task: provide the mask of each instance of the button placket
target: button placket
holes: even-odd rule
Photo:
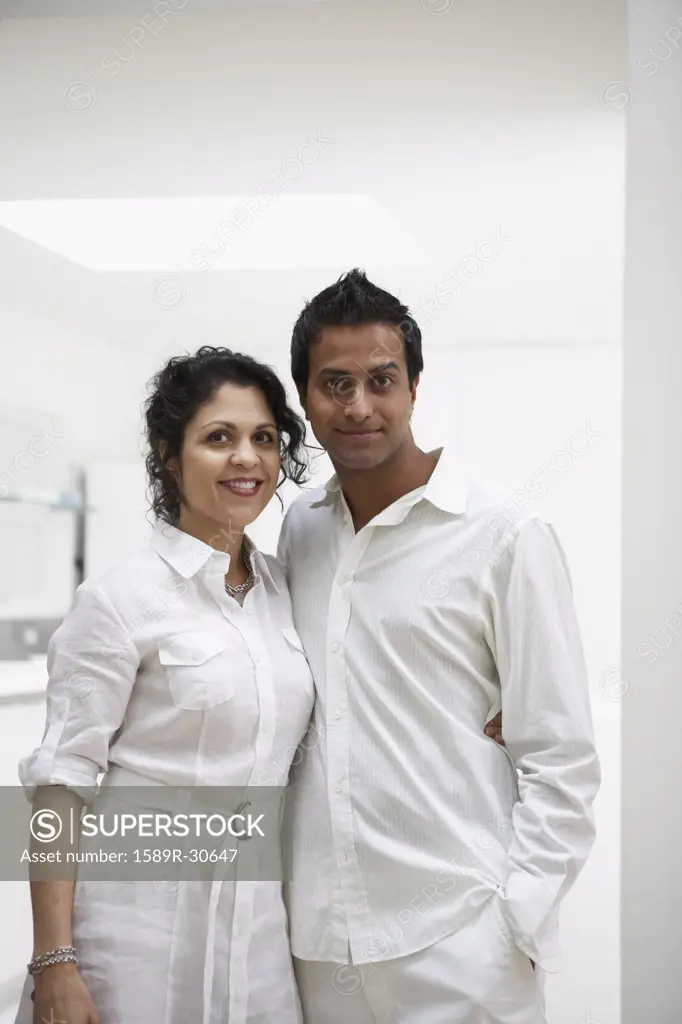
[[[372,538],[373,527],[366,527],[361,534],[353,534],[337,568],[337,578],[331,592],[327,628],[327,639],[329,656],[327,662],[327,707],[336,709],[335,720],[339,720],[346,705],[345,684],[342,675],[344,638],[350,617],[350,585]],[[329,725],[329,711],[326,716]]]
[[[276,707],[274,687],[273,667],[266,646],[266,636],[259,626],[257,616],[242,615],[239,627],[253,662],[259,706],[258,730],[256,738],[256,752],[251,779],[256,778],[268,761],[274,740]]]
[[[371,540],[374,527],[366,527],[361,533],[353,536],[338,566],[336,579],[330,595],[327,642],[326,707],[328,771],[328,785],[332,839],[336,864],[342,890],[349,895],[344,901],[343,910],[349,934],[357,936],[362,925],[355,911],[355,901],[364,906],[363,890],[354,844],[352,809],[352,797],[350,789],[350,744],[348,715],[344,713],[347,708],[346,666],[344,652],[351,607],[351,583]]]
[[[333,838],[337,868],[341,882],[342,905],[348,931],[348,939],[352,942],[358,938],[366,927],[366,923],[362,918],[367,916],[366,900],[355,849],[353,833],[351,793],[348,786],[341,786],[342,794],[335,797],[336,811],[336,819],[333,823]]]
[[[347,813],[346,806],[349,796],[346,785],[344,794],[344,781],[347,777],[348,767],[347,739],[339,727],[329,729],[330,707],[335,708],[345,701],[345,664],[340,641],[332,641],[329,647],[327,682],[327,718],[327,746],[332,837],[336,848],[338,861],[343,829],[340,821]],[[350,607],[347,594],[338,591],[331,596],[329,613],[330,621],[336,624],[339,631],[346,628],[348,622]]]

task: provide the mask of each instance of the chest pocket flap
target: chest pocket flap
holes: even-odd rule
[[[216,631],[193,631],[174,635],[166,638],[159,642],[159,658],[162,665],[201,665],[230,646],[228,640]]]
[[[253,674],[253,665],[246,644],[237,630],[229,637],[217,630],[207,631],[188,631],[164,638],[158,644],[159,661],[165,670],[171,698],[175,706],[184,710],[205,711],[224,703],[234,695],[236,685],[247,685]]]

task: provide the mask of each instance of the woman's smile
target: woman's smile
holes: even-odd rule
[[[222,480],[218,481],[219,485],[233,494],[241,498],[247,498],[252,497],[258,494],[264,482],[262,479],[251,477],[241,477],[228,480]]]

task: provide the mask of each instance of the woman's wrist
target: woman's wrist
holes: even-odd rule
[[[33,976],[34,985],[39,985],[42,980],[48,980],[57,976],[64,977],[76,976],[79,970],[78,965],[73,962],[62,962],[55,963],[45,968],[39,973]]]
[[[52,965],[33,977],[33,988],[30,994],[31,1002],[35,1002],[36,996],[39,1000],[52,998],[57,993],[62,992],[62,985],[67,985],[79,978],[79,970],[77,964],[70,962],[56,963]]]
[[[65,965],[71,965],[78,967],[79,963],[75,948],[71,945],[62,945],[48,950],[44,952],[38,952],[35,950],[32,958],[27,967],[29,974],[37,977],[50,967]]]

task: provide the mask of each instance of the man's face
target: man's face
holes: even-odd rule
[[[376,323],[358,326],[325,327],[318,342],[310,347],[307,391],[299,396],[316,438],[335,464],[352,469],[371,469],[382,464],[398,451],[410,436],[410,413],[416,396],[417,380],[409,387],[403,340],[399,329],[389,324]]]

